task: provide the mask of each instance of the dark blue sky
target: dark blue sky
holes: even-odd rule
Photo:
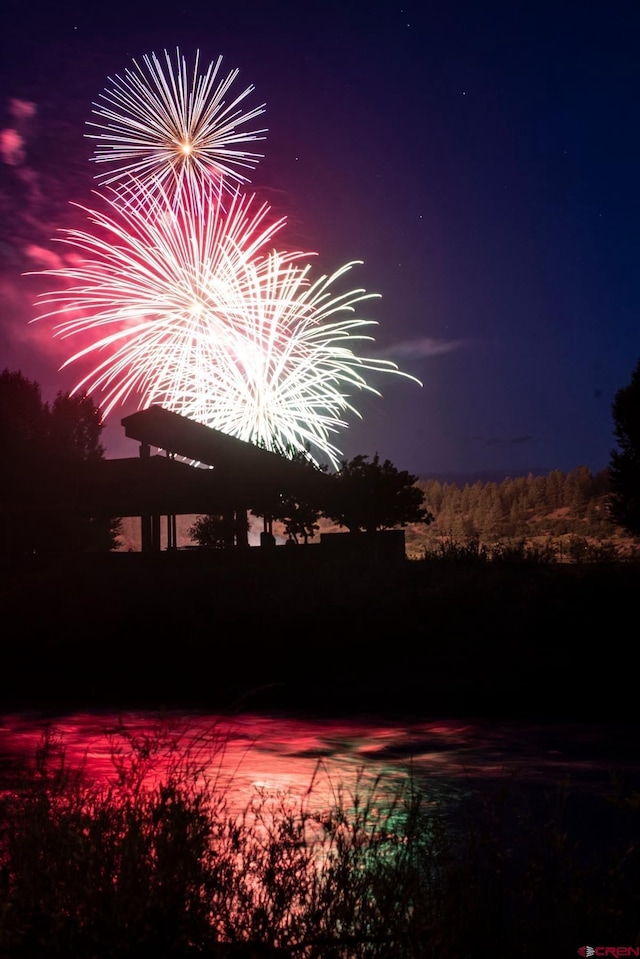
[[[44,324],[28,326],[36,285],[21,274],[34,268],[33,248],[52,249],[55,229],[79,221],[69,201],[90,203],[94,170],[85,122],[110,73],[121,73],[135,56],[175,48],[240,69],[240,83],[256,85],[255,102],[266,102],[264,158],[252,176],[252,189],[287,217],[286,246],[319,251],[318,266],[329,272],[351,259],[365,261],[353,274],[353,284],[382,295],[369,312],[378,322],[376,350],[425,382],[422,389],[397,377],[378,378],[382,398],[359,396],[353,401],[363,414],[337,440],[345,456],[375,452],[420,475],[496,469],[515,475],[538,469],[606,466],[613,441],[610,407],[615,390],[627,383],[640,354],[640,133],[640,8],[634,3],[450,3],[273,2],[161,4],[116,1],[107,5],[4,2],[0,46],[0,145],[0,363],[41,382],[46,398],[73,385],[80,371],[56,371],[65,356]],[[113,415],[105,434],[110,455],[136,454]],[[23,103],[36,105],[25,117]]]

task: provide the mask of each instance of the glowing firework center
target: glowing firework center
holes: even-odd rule
[[[60,241],[72,250],[69,265],[43,272],[59,281],[59,287],[39,298],[43,310],[37,318],[54,320],[53,335],[81,344],[64,363],[90,366],[74,389],[100,394],[104,415],[134,400],[139,411],[155,404],[221,432],[269,450],[292,454],[307,451],[314,462],[327,461],[336,468],[341,452],[332,439],[348,425],[344,416],[357,413],[351,398],[360,391],[378,392],[365,377],[366,372],[393,373],[418,381],[389,361],[359,356],[356,350],[376,323],[359,312],[374,295],[362,289],[338,290],[356,261],[314,279],[306,253],[276,251],[272,244],[285,225],[285,218],[273,219],[269,206],[240,191],[261,155],[246,150],[266,132],[250,125],[265,108],[243,109],[253,86],[231,95],[238,71],[220,74],[221,58],[201,75],[198,54],[191,70],[178,50],[174,62],[166,51],[164,63],[153,54],[115,78],[95,105],[91,136],[96,142],[95,162],[108,168],[97,177],[110,188],[97,209],[82,207],[92,225],[86,230],[64,230]]]

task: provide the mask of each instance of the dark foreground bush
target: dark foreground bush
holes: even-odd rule
[[[546,811],[541,821],[518,803],[516,793],[507,787],[489,803],[455,817],[429,804],[410,781],[390,798],[378,783],[349,795],[336,786],[333,806],[319,811],[312,802],[314,783],[302,801],[283,796],[275,803],[258,793],[241,815],[229,812],[222,787],[196,743],[160,736],[128,741],[126,751],[114,745],[112,781],[100,786],[67,766],[62,744],[51,734],[43,740],[34,762],[3,794],[0,810],[0,957],[61,959],[104,957],[299,956],[308,959],[400,959],[572,955],[581,943],[636,943],[639,913],[638,852],[633,844],[599,853],[583,847],[568,833],[561,809]],[[634,817],[637,805],[631,796],[624,811]]]

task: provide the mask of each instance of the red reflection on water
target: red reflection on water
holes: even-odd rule
[[[205,715],[178,715],[161,717],[135,713],[116,715],[83,713],[59,717],[49,723],[33,716],[18,715],[4,716],[0,723],[0,757],[10,766],[33,760],[47,728],[59,739],[69,767],[82,767],[87,776],[99,782],[114,780],[119,762],[144,753],[147,742],[158,751],[148,756],[149,779],[162,774],[180,751],[224,792],[229,808],[244,809],[255,795],[301,797],[308,794],[312,783],[314,804],[329,805],[336,799],[336,789],[363,789],[381,777],[381,787],[391,790],[406,777],[408,757],[383,755],[391,748],[404,742],[402,731],[373,724],[332,721],[320,723],[249,715],[231,719]]]
[[[321,803],[331,802],[338,784],[345,789],[366,785],[381,777],[383,787],[391,789],[406,779],[409,770],[429,799],[449,799],[474,782],[492,780],[512,773],[521,780],[551,783],[568,778],[586,785],[615,771],[638,772],[634,738],[628,730],[627,740],[634,746],[624,755],[624,731],[611,729],[604,735],[602,727],[571,724],[550,726],[445,720],[393,724],[372,719],[321,720],[254,715],[231,717],[181,713],[160,715],[134,712],[126,714],[79,713],[48,720],[27,713],[0,717],[0,759],[7,765],[33,759],[47,722],[61,739],[69,766],[83,766],[88,775],[102,782],[114,776],[114,754],[126,755],[135,740],[164,738],[190,750],[192,760],[203,762],[208,775],[216,780],[232,805],[243,808],[257,791],[273,795],[305,796],[313,780],[315,797]],[[162,772],[162,750],[157,754],[156,772]]]

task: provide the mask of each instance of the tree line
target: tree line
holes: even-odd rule
[[[615,535],[616,526],[609,510],[610,485],[609,470],[605,468],[594,474],[585,465],[569,472],[554,470],[546,475],[532,475],[504,479],[501,483],[479,481],[461,486],[436,480],[419,481],[426,505],[435,518],[431,531],[433,536],[447,536],[457,541],[480,539],[486,542],[535,535],[559,536],[571,533],[603,538]]]
[[[51,404],[43,400],[39,384],[26,378],[21,372],[4,369],[0,374],[0,448],[2,452],[0,463],[0,552],[13,552],[56,551],[54,552],[108,550],[115,547],[120,523],[118,519],[88,516],[66,509],[62,511],[41,508],[43,494],[54,497],[67,489],[73,489],[72,479],[80,464],[103,460],[106,452],[99,439],[103,429],[101,413],[91,397],[83,393],[75,395],[59,392]]]

